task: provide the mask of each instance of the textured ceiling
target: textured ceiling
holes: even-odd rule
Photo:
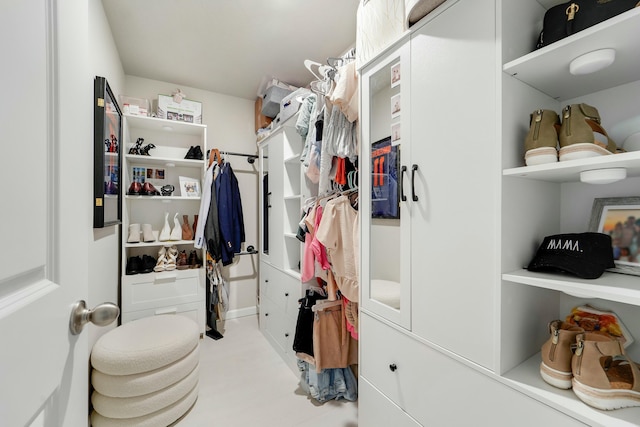
[[[178,84],[254,100],[262,82],[271,76],[295,86],[305,86],[314,78],[303,65],[305,58],[324,63],[328,57],[338,56],[355,45],[356,15],[358,0],[101,0],[123,65],[125,74]]]

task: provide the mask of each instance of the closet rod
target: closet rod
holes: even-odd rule
[[[258,252],[254,247],[254,246],[249,245],[247,248],[247,250],[242,252],[236,253],[233,255],[249,255],[258,254]]]
[[[218,153],[219,151],[221,155],[227,154],[225,155],[231,155],[247,157],[247,159],[248,163],[252,164],[260,157],[256,154],[250,154],[231,152],[222,150],[218,150]],[[211,150],[207,150],[207,157],[209,157],[209,154]]]
[[[258,157],[258,155],[252,154],[248,154],[232,152],[221,150],[221,154],[224,155],[231,155],[247,157],[247,159],[248,163],[253,164]]]

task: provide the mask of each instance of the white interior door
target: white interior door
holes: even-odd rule
[[[64,27],[76,12],[69,13],[69,8],[84,4],[79,1],[22,0],[1,2],[0,11],[0,46],[2,94],[0,105],[1,164],[0,255],[0,424],[6,426],[87,426],[88,386],[88,333],[70,335],[69,322],[72,305],[76,300],[86,299],[88,278],[87,255],[91,229],[91,184],[82,182],[91,179],[84,164],[91,161],[90,153],[92,120],[91,99],[92,78],[87,78],[86,68],[76,66],[70,58],[83,55],[83,51],[71,53],[67,42],[76,24]]]

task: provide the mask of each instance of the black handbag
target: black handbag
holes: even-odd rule
[[[544,16],[543,25],[543,29],[539,37],[535,49],[539,49],[564,38],[636,7],[640,6],[640,1],[636,0],[575,0],[558,5],[548,9]]]

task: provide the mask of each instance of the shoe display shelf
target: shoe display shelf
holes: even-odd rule
[[[148,155],[124,154],[122,177],[124,189],[129,189],[134,181],[151,184],[151,188],[159,193],[162,187],[171,186],[173,190],[170,195],[132,195],[125,193],[123,200],[121,306],[123,323],[143,317],[171,313],[183,314],[197,322],[203,334],[205,329],[205,278],[202,263],[205,251],[194,249],[194,239],[173,238],[165,241],[158,240],[162,231],[168,225],[170,231],[184,223],[184,214],[192,231],[195,219],[199,213],[205,164],[204,159],[186,159],[187,154],[196,145],[206,152],[206,126],[149,117],[125,115],[124,126],[125,154],[142,138],[141,149],[149,146],[146,151]],[[198,268],[179,268],[136,274],[126,274],[126,267],[131,257],[151,256],[157,261],[160,255],[175,246],[179,253],[183,251],[188,255],[195,250],[200,262]],[[140,242],[128,242],[131,224],[151,225],[153,240],[140,235]],[[198,183],[198,194],[189,196],[184,195],[180,180]],[[177,213],[177,225],[173,220]]]
[[[546,9],[562,2],[546,0],[535,2],[519,0],[501,3],[503,68],[502,83],[502,221],[500,306],[500,328],[499,373],[501,380],[526,395],[587,425],[593,426],[640,425],[640,407],[604,411],[595,409],[580,401],[573,391],[554,388],[543,381],[540,374],[540,347],[549,337],[548,323],[556,318],[564,320],[574,306],[589,304],[601,309],[614,311],[629,328],[632,336],[640,338],[640,277],[606,272],[598,279],[586,280],[564,274],[530,272],[525,268],[545,236],[563,233],[579,233],[588,230],[594,198],[637,196],[640,182],[640,151],[524,167],[524,142],[531,112],[541,108],[561,111],[564,106],[583,102],[596,107],[602,118],[602,125],[620,148],[626,137],[640,130],[615,126],[633,117],[640,117],[640,57],[637,53],[637,41],[640,36],[640,8],[629,11],[533,52],[530,36],[539,30],[535,17],[542,17]],[[574,59],[600,49],[616,49],[615,61],[608,67],[591,74],[571,75],[569,65]],[[624,168],[628,178],[613,183],[598,185],[581,182],[581,171]],[[640,346],[636,341],[625,350],[632,360],[640,361]],[[531,31],[522,31],[529,24]]]

